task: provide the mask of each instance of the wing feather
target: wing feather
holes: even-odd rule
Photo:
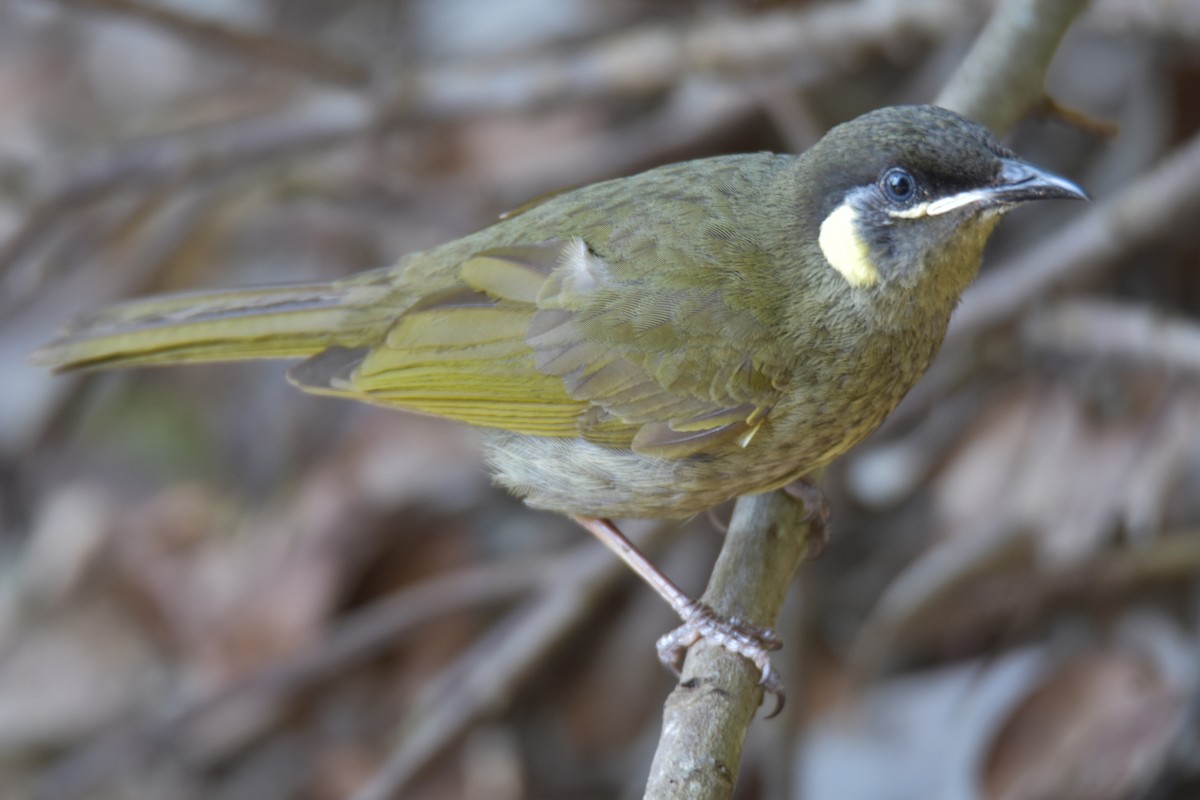
[[[777,380],[749,361],[718,362],[712,348],[728,336],[763,337],[761,322],[729,307],[718,289],[682,286],[647,291],[643,282],[618,275],[619,270],[589,250],[581,239],[573,239],[488,249],[466,258],[460,266],[461,287],[425,298],[401,315],[378,346],[365,351],[322,353],[294,369],[292,378],[310,390],[343,394],[490,427],[543,436],[582,437],[603,444],[668,458],[682,458],[729,442],[748,443],[778,397]]]

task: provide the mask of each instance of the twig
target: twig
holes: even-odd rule
[[[431,619],[465,608],[486,603],[495,605],[546,583],[546,575],[556,575],[572,555],[540,558],[525,557],[510,563],[490,564],[432,579],[399,592],[367,607],[344,621],[325,639],[301,654],[270,666],[195,702],[177,713],[165,723],[161,738],[180,742],[184,750],[197,729],[232,706],[245,703],[258,706],[265,702],[280,702],[320,681],[374,657],[409,631]]]
[[[1128,36],[1133,35],[1144,35],[1185,42],[1200,40],[1200,4],[1175,0],[1144,0],[1140,3],[1127,0],[1097,0],[1082,22],[1088,29],[1112,35]]]
[[[1143,306],[1095,300],[1069,300],[1025,318],[1021,328],[1022,339],[1031,346],[1074,354],[1123,359],[1136,363],[1200,373],[1200,326],[1183,318],[1173,319]]]
[[[1119,125],[1115,122],[1095,117],[1081,110],[1063,105],[1056,100],[1046,96],[1042,112],[1046,117],[1055,118],[1076,129],[1089,135],[1106,139],[1115,139],[1119,134]]]
[[[449,185],[449,190],[467,195],[482,185],[496,188],[516,204],[566,186],[582,185],[626,173],[640,165],[658,163],[725,131],[738,130],[761,106],[761,100],[753,94],[735,86],[714,81],[695,81],[679,87],[660,106],[628,122],[610,125],[592,135],[574,137],[525,155],[468,165],[468,171]]]
[[[181,39],[253,62],[270,64],[320,81],[348,87],[363,87],[368,83],[369,73],[363,67],[334,56],[313,46],[291,41],[269,34],[244,30],[194,18],[173,9],[147,5],[136,0],[55,0],[61,5],[112,14],[144,22]]]
[[[312,649],[261,670],[195,700],[163,719],[135,721],[125,726],[116,726],[83,750],[44,773],[40,783],[43,795],[60,800],[89,796],[119,773],[144,773],[154,768],[166,754],[185,754],[190,765],[197,767],[214,758],[213,740],[221,738],[218,755],[227,753],[231,729],[236,737],[262,733],[279,715],[289,697],[376,656],[412,629],[436,617],[484,603],[499,603],[542,584],[578,555],[570,554],[463,570],[419,584],[388,597],[350,617]],[[590,542],[579,550],[595,551]]]
[[[219,177],[250,167],[264,167],[371,133],[377,121],[365,104],[343,103],[310,103],[294,106],[279,114],[243,120],[216,127],[204,135],[189,138],[175,137],[141,142],[89,158],[29,212],[19,228],[0,249],[0,275],[28,254],[53,226],[70,220],[70,214],[107,196],[118,189],[155,187],[187,177],[191,182]]]
[[[763,697],[758,673],[746,659],[703,641],[689,651],[680,683],[665,703],[663,728],[644,797],[656,800],[728,798],[732,795],[747,729]],[[702,600],[720,614],[736,616],[766,628],[774,624],[792,579],[809,548],[809,530],[803,505],[779,491],[767,494],[742,497],[737,501],[727,537]]]
[[[1048,568],[1037,560],[1031,535],[985,538],[985,542],[942,545],[947,552],[932,551],[891,587],[860,631],[849,660],[851,670],[860,681],[882,668],[885,658],[903,645],[904,650],[936,649],[965,636],[977,641],[1011,625],[1014,619],[1045,619],[1042,609],[1071,603],[1095,609],[1094,599],[1101,601],[1101,607],[1110,607],[1116,597],[1141,589],[1192,579],[1200,568],[1200,535],[1195,531],[1179,531],[1160,535],[1140,546],[1099,553],[1086,561]],[[932,561],[954,561],[936,568]],[[912,590],[900,597],[901,584]]]
[[[552,650],[595,609],[601,595],[613,589],[627,573],[623,564],[604,549],[589,545],[569,557],[554,573],[554,584],[469,649],[426,690],[422,701],[397,728],[405,733],[403,739],[389,755],[385,764],[353,795],[351,800],[391,800],[426,765],[467,729],[475,720],[509,701],[517,689]],[[638,539],[638,547],[652,549],[669,528],[661,525]]]
[[[958,112],[987,126],[998,134],[1004,134],[1022,118],[1045,105],[1044,81],[1050,63],[1066,30],[1088,0],[1005,0],[993,16],[963,62],[935,101],[939,105]]]
[[[574,103],[609,96],[642,95],[668,90],[689,75],[760,75],[765,69],[788,75],[795,83],[813,83],[831,73],[848,70],[870,58],[936,40],[979,14],[980,4],[958,0],[911,0],[901,3],[854,2],[819,5],[747,16],[709,17],[682,27],[655,26],[635,29],[604,38],[581,49],[516,62],[457,64],[416,71],[399,83],[391,104],[398,114],[444,118],[470,114],[527,109],[562,102]]]
[[[930,549],[912,563],[888,585],[857,634],[848,660],[853,674],[860,681],[868,680],[882,668],[907,624],[916,619],[937,599],[953,591],[976,585],[997,573],[1007,573],[1036,563],[1036,547],[1031,534],[1025,531],[999,532],[985,531],[949,539]]]

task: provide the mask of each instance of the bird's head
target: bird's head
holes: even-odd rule
[[[1054,198],[1087,199],[1087,195],[1074,183],[1024,162],[998,143],[985,127],[937,106],[915,105],[880,108],[834,128],[806,154],[819,195],[809,218],[816,229],[807,233],[815,236],[825,260],[853,287],[866,290],[924,285],[955,300],[976,273],[985,241],[1001,214],[1027,201]]]

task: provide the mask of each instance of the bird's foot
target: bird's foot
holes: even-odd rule
[[[682,625],[661,637],[656,644],[660,661],[678,676],[687,650],[703,638],[752,662],[761,674],[760,683],[766,692],[775,697],[776,705],[767,718],[776,716],[783,708],[785,701],[782,680],[770,661],[770,652],[782,648],[782,641],[772,630],[758,626],[736,617],[720,617],[710,606],[693,600],[681,615],[684,621]]]
[[[806,477],[792,481],[783,487],[784,492],[804,505],[806,512],[805,522],[809,525],[810,550],[807,556],[808,560],[818,558],[824,551],[829,541],[829,521],[831,509],[828,499],[822,490]]]

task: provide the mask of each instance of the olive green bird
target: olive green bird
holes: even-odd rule
[[[306,358],[287,373],[294,385],[309,391],[460,420],[479,428],[495,479],[531,506],[572,515],[623,556],[682,614],[686,626],[659,643],[669,661],[699,636],[711,636],[756,662],[769,689],[779,690],[765,651],[778,645],[770,632],[716,619],[708,609],[689,600],[623,539],[608,517],[684,518],[736,496],[779,488],[832,461],[877,427],[924,372],[943,339],[952,310],[978,270],[986,240],[1002,213],[1027,200],[1086,197],[1076,185],[1018,160],[982,126],[935,106],[882,108],[834,128],[804,155],[750,154],[692,160],[558,194],[473,234],[341,281],[151,297],[112,307],[79,321],[33,357],[37,363],[67,370],[266,358]]]

